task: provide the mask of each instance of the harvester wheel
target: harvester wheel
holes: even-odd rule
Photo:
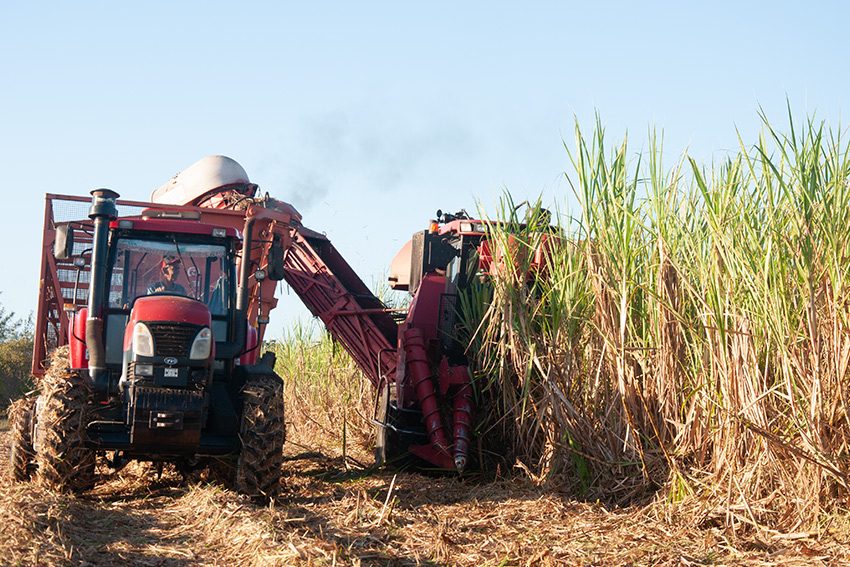
[[[35,454],[33,448],[31,430],[32,416],[35,405],[35,398],[22,398],[16,401],[10,406],[8,411],[11,434],[10,457],[10,467],[13,479],[19,482],[23,482],[29,480],[35,471]]]
[[[378,393],[375,415],[376,430],[375,453],[375,466],[384,466],[388,459],[388,448],[387,446],[389,434],[387,425],[390,399],[390,386],[388,381],[384,381]]]
[[[62,369],[54,373],[49,370],[42,381],[42,391],[37,402],[36,423],[36,438],[38,473],[39,480],[48,487],[62,491],[81,492],[94,486],[95,452],[87,446],[85,429],[87,421],[89,392],[88,381],[84,371]]]
[[[422,422],[421,412],[410,410],[400,410],[391,393],[392,387],[386,383],[379,393],[375,419],[377,423],[375,455],[375,466],[390,466],[400,469],[426,469],[433,466],[409,452],[409,446],[426,445],[429,441],[429,436]]]
[[[278,377],[265,375],[250,378],[242,389],[243,401],[243,411],[240,434],[241,448],[236,469],[236,490],[244,494],[259,502],[265,502],[279,494],[281,486],[283,451],[286,435],[282,383]]]

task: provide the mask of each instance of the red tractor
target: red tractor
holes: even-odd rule
[[[41,376],[39,397],[20,403],[12,413],[13,437],[11,457],[13,476],[22,481],[35,473],[59,489],[84,490],[95,484],[95,456],[102,455],[114,470],[133,459],[176,463],[184,472],[205,465],[231,477],[239,491],[260,499],[272,498],[279,489],[285,428],[281,378],[274,373],[274,355],[256,356],[275,283],[282,277],[283,253],[300,218],[295,210],[281,202],[253,199],[255,188],[237,163],[215,155],[181,177],[181,190],[205,206],[175,205],[157,193],[159,204],[123,202],[109,189],[93,190],[87,219],[82,219],[80,198],[48,195],[33,374]],[[225,196],[224,209],[211,208],[208,200]],[[55,347],[51,365],[44,367],[46,352]]]

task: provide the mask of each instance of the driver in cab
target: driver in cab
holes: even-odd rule
[[[166,254],[162,259],[160,263],[161,280],[153,283],[147,287],[146,292],[147,295],[163,293],[187,295],[186,289],[176,281],[181,265],[180,258]]]

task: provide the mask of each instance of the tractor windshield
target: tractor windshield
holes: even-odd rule
[[[207,303],[212,315],[223,315],[228,312],[233,273],[226,246],[215,244],[142,239],[136,238],[120,238],[116,244],[109,290],[109,308],[128,309],[137,297],[154,294],[174,294],[186,296]]]

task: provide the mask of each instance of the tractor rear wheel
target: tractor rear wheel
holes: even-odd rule
[[[286,436],[282,381],[276,376],[270,375],[252,376],[246,383],[242,390],[243,402],[243,412],[240,432],[241,448],[236,469],[236,490],[244,494],[259,502],[265,502],[277,496],[281,487],[283,456],[283,448]]]
[[[88,381],[84,371],[63,370],[55,373],[48,371],[42,383],[42,390],[37,403],[35,445],[37,449],[38,476],[42,483],[51,488],[63,491],[81,492],[94,486],[95,452],[87,446],[86,430],[89,394]]]
[[[19,482],[23,482],[29,480],[35,470],[33,445],[31,431],[32,416],[35,404],[35,398],[23,398],[14,402],[9,409],[9,423],[11,431],[10,460],[10,467],[13,479]]]

